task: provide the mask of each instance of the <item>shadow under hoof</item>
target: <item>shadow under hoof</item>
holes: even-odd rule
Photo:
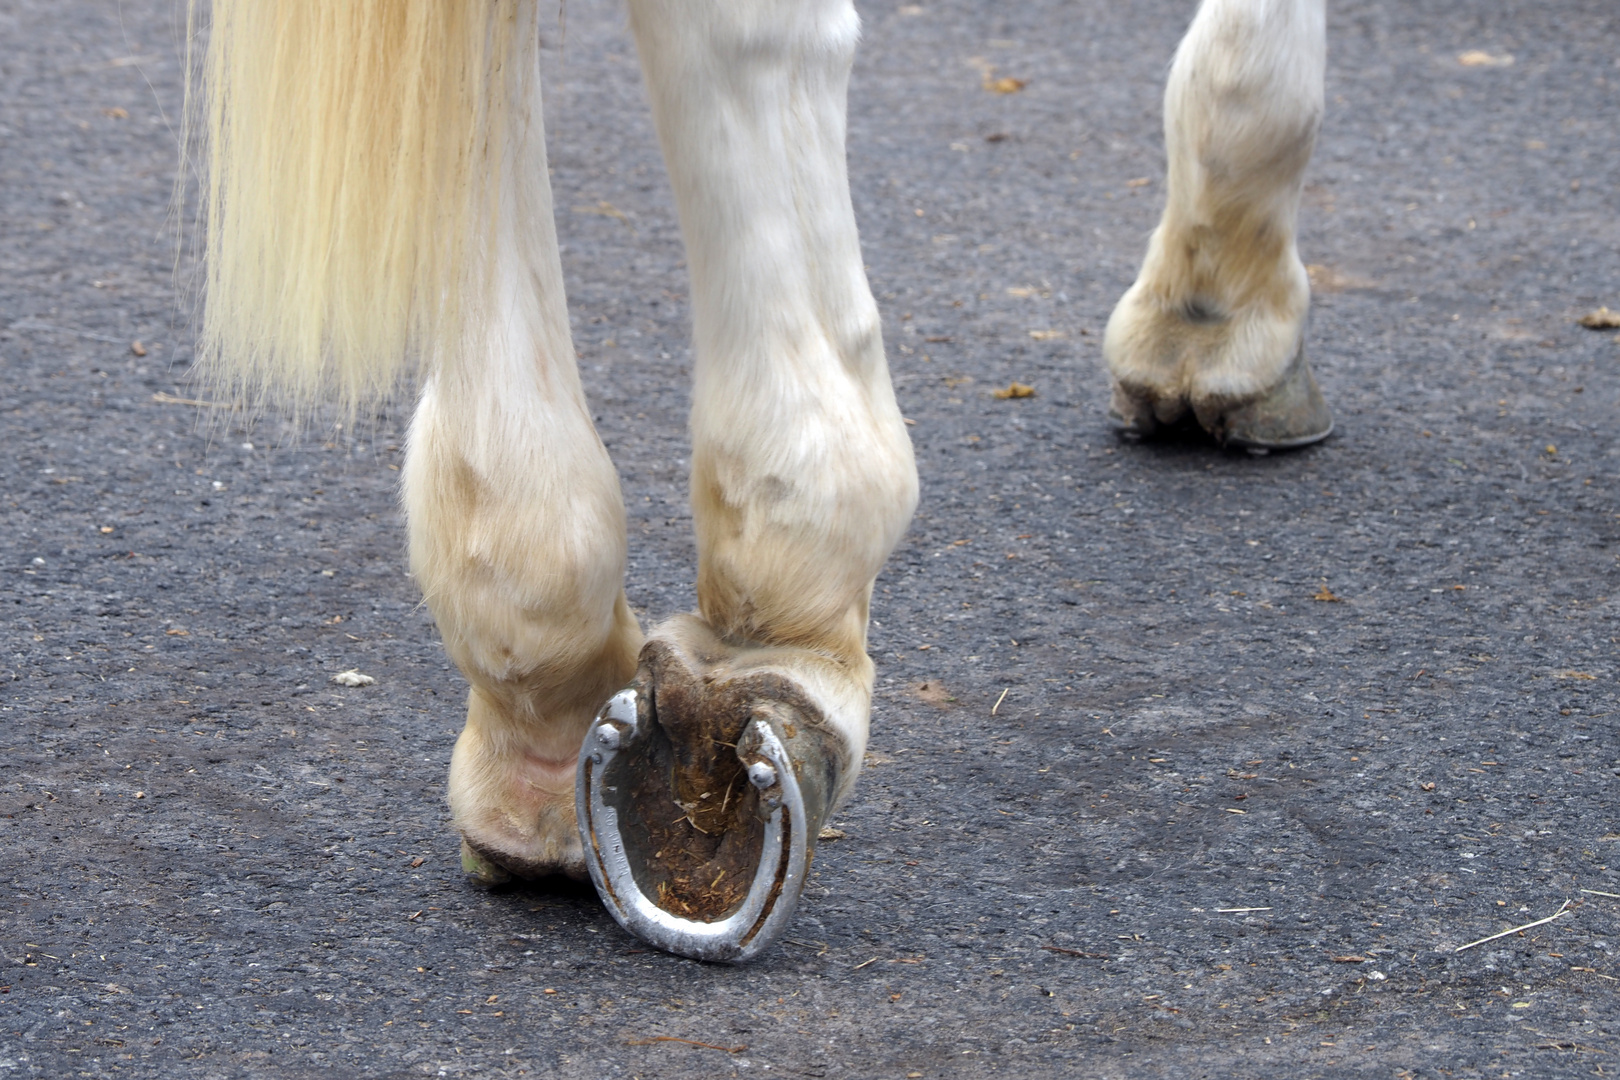
[[[756,671],[727,678],[694,672],[674,649],[656,640],[645,647],[637,682],[609,701],[585,736],[576,791],[577,813],[589,873],[607,909],[626,930],[664,951],[704,960],[737,962],[761,953],[786,930],[802,890],[816,838],[837,785],[839,756],[821,727],[819,711],[790,680],[776,673]]]
[[[1190,413],[1169,424],[1154,423],[1150,426],[1128,420],[1111,409],[1107,418],[1115,434],[1121,442],[1133,445],[1144,443],[1182,448],[1207,448],[1213,445],[1219,445],[1213,437],[1200,426]]]

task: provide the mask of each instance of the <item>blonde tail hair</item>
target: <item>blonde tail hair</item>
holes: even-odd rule
[[[205,296],[196,354],[202,374],[218,392],[251,406],[274,402],[299,410],[333,396],[351,410],[388,394],[418,361],[446,354],[461,340],[471,304],[487,292],[489,240],[499,225],[500,182],[512,125],[537,74],[535,4],[521,0],[214,0],[205,50],[187,65],[194,73],[186,109],[187,147],[204,143],[200,203]],[[188,41],[196,40],[198,0],[191,0]]]

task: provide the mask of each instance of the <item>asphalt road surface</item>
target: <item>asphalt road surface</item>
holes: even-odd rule
[[[176,5],[168,0],[13,0],[0,6],[0,745],[0,1077],[147,1076],[851,1077],[1543,1077],[1620,1069],[1620,822],[1616,822],[1620,340],[1574,319],[1620,299],[1620,12],[1610,0],[1338,0],[1331,6],[1327,120],[1306,193],[1301,246],[1318,282],[1309,347],[1339,427],[1320,448],[1256,458],[1196,441],[1121,445],[1107,429],[1099,337],[1161,204],[1160,79],[1193,7],[1188,0],[868,3],[849,126],[856,209],[924,482],[918,518],[878,583],[871,642],[879,673],[869,770],[819,857],[791,940],[744,968],[700,965],[640,947],[577,885],[480,890],[460,875],[442,788],[465,693],[406,574],[396,496],[403,404],[352,431],[324,421],[302,435],[196,406],[169,213],[178,90]],[[631,510],[630,596],[646,622],[691,607],[694,560],[684,483],[688,353],[683,256],[620,6],[577,0],[546,31],[554,176],[581,365]],[[985,66],[1028,85],[1006,96],[984,90]],[[1557,920],[1459,952],[1458,946],[1561,911]],[[377,683],[345,690],[330,676],[356,667]],[[992,398],[1013,379],[1036,387],[1034,398]]]

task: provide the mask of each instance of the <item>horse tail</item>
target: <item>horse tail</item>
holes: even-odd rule
[[[205,44],[190,56],[185,141],[203,162],[199,196],[204,297],[196,350],[200,372],[218,392],[246,404],[278,403],[297,409],[334,397],[352,410],[389,394],[418,363],[454,352],[476,298],[486,294],[491,233],[497,228],[502,171],[512,125],[525,122],[525,96],[537,74],[535,5],[521,0],[214,0]],[[191,0],[187,41],[202,39],[197,0]]]

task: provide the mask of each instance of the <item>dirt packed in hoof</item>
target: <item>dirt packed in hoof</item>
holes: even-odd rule
[[[774,716],[779,737],[795,741],[803,727],[819,728],[820,713],[799,687],[780,675],[762,671],[725,679],[689,666],[687,659],[665,642],[653,641],[644,648],[637,682],[641,724],[650,740],[643,765],[622,758],[620,767],[639,770],[632,786],[633,813],[621,816],[621,830],[641,845],[636,877],[664,909],[686,917],[716,921],[733,912],[745,899],[761,855],[766,814],[737,754],[738,743],[751,720],[766,715]],[[810,816],[820,818],[822,793],[835,785],[839,754],[823,745],[818,751],[822,774],[806,788],[806,774],[799,777]],[[720,664],[720,656],[698,655],[693,661],[708,666]]]
[[[693,671],[670,647],[654,641],[643,653],[639,684],[643,726],[651,729],[645,765],[639,765],[631,790],[632,812],[622,828],[641,846],[636,873],[641,884],[667,911],[690,918],[714,922],[729,915],[744,901],[761,856],[765,815],[736,750],[740,737],[762,703],[802,698],[798,690],[779,676],[758,674],[720,682]],[[782,732],[792,738],[794,725],[788,722]]]
[[[757,795],[738,761],[726,746],[726,753],[713,755],[716,769],[706,776],[680,763],[681,756],[660,730],[644,763],[620,760],[635,772],[627,815],[621,811],[621,825],[631,850],[641,855],[631,860],[639,883],[663,909],[679,916],[711,922],[723,919],[741,905],[747,894],[762,849],[763,829]]]

